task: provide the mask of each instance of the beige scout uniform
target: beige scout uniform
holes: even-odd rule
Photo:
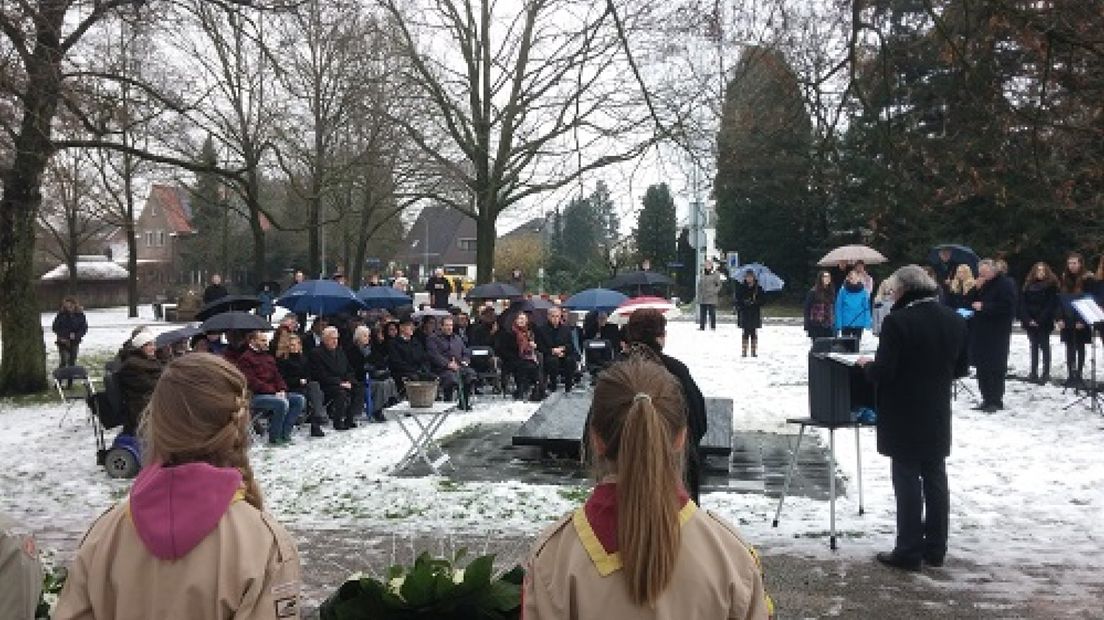
[[[43,576],[34,539],[29,532],[21,531],[14,522],[0,514],[0,618],[7,620],[32,620],[41,595]]]
[[[300,572],[298,553],[294,542],[284,528],[271,517],[244,501],[231,503],[215,529],[185,556],[175,561],[158,559],[147,550],[138,534],[125,502],[115,506],[95,523],[84,540],[73,563],[53,620],[84,619],[115,620],[219,620],[233,618],[237,620],[299,618]]]
[[[528,567],[523,594],[523,620],[767,620],[772,613],[757,559],[732,526],[689,501],[680,513],[681,547],[672,580],[652,609],[637,607],[630,599],[624,583],[618,554],[607,554],[588,523],[582,507],[550,528],[536,543]]]

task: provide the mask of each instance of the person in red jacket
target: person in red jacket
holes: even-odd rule
[[[290,442],[293,428],[305,406],[305,398],[300,394],[289,392],[273,356],[269,353],[266,334],[258,331],[250,333],[247,340],[247,345],[237,357],[235,363],[246,379],[248,387],[252,395],[251,405],[253,409],[270,411],[272,415],[269,424],[269,444],[274,445],[283,445]]]

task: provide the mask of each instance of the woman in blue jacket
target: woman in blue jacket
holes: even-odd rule
[[[835,329],[845,337],[852,337],[861,342],[863,330],[871,326],[870,296],[860,276],[856,271],[852,269],[837,294],[835,306]]]

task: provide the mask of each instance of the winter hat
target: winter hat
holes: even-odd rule
[[[133,336],[131,340],[131,343],[134,348],[140,348],[151,342],[155,342],[155,336],[149,331],[144,330]]]

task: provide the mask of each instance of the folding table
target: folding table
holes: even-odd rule
[[[456,402],[435,401],[431,407],[411,407],[409,401],[403,401],[383,410],[386,417],[397,422],[411,443],[411,446],[396,466],[395,471],[407,468],[420,458],[426,463],[434,474],[440,475],[442,466],[446,465],[454,469],[447,454],[436,440],[436,435],[448,417],[456,408]]]
[[[827,422],[810,418],[789,418],[786,423],[800,425],[797,441],[791,454],[783,489],[776,511],[772,526],[777,528],[782,507],[790,486],[801,443],[806,427],[826,428],[829,432],[829,472],[830,520],[830,548],[836,551],[835,502],[835,448],[834,431],[840,428],[854,428],[856,441],[857,476],[859,499],[858,515],[864,515],[863,498],[860,435],[860,429],[864,427],[873,427],[873,425],[862,424],[856,421],[847,421]]]

